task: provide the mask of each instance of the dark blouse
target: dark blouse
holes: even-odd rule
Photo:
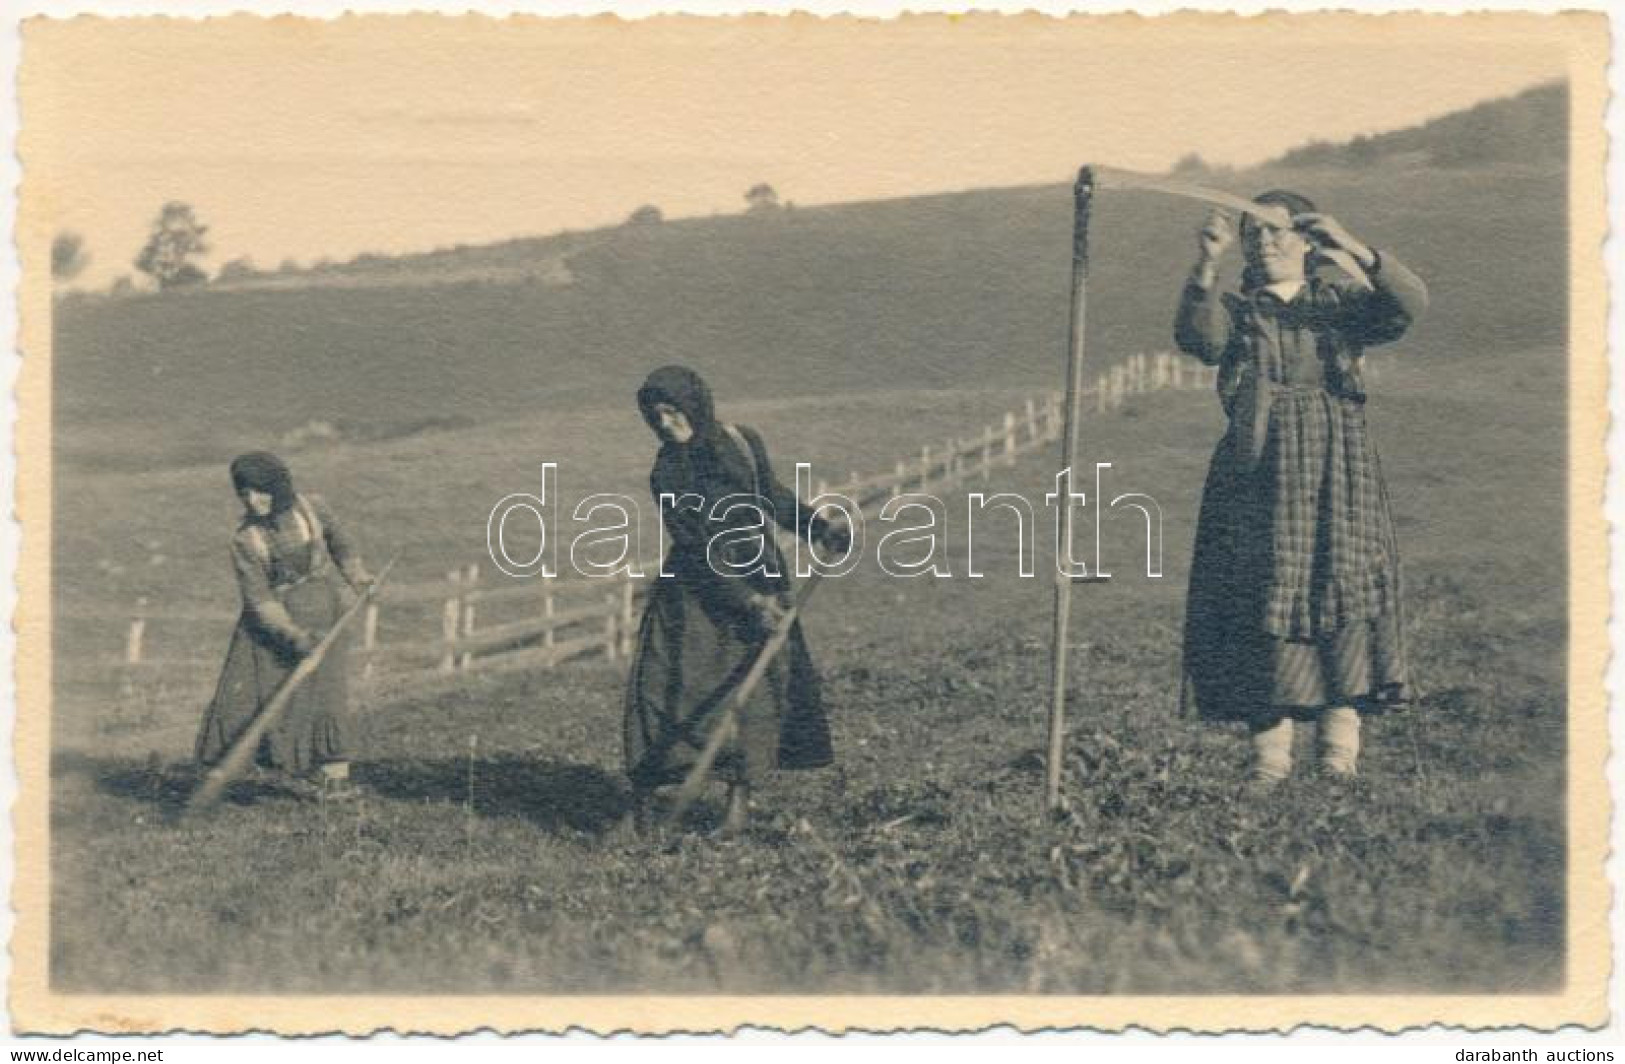
[[[658,504],[662,496],[670,493],[683,505],[662,505],[663,524],[671,540],[664,567],[690,591],[699,595],[709,606],[733,613],[744,612],[753,593],[782,591],[786,584],[785,563],[769,528],[760,532],[765,543],[765,568],[778,574],[773,577],[762,571],[736,576],[720,571],[707,551],[723,549],[729,539],[745,549],[745,557],[726,559],[741,566],[755,555],[755,537],[730,537],[729,532],[760,528],[754,507],[740,506],[713,520],[711,516],[716,501],[734,495],[758,495],[774,523],[803,536],[816,533],[823,525],[774,474],[761,439],[752,428],[739,427],[749,449],[745,454],[728,434],[718,429],[697,445],[684,450],[670,444],[662,449],[651,472],[650,489]]]

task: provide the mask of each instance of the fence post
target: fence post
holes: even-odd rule
[[[1035,401],[1030,397],[1025,400],[1025,417],[1027,432],[1027,439],[1030,444],[1036,444],[1040,438]]]
[[[146,625],[145,613],[148,601],[144,596],[137,599],[137,610],[128,630],[125,648],[125,664],[130,665],[138,665],[142,662],[144,634]]]
[[[923,492],[929,483],[930,474],[931,450],[929,445],[924,445],[921,450],[919,488]]]
[[[472,594],[479,580],[481,567],[476,563],[469,563],[464,572],[464,584],[461,597],[461,616],[460,631],[462,636],[469,637],[474,634],[476,626],[476,604]],[[458,668],[467,670],[472,664],[472,651],[465,647],[458,662]]]
[[[544,576],[542,585],[543,601],[543,618],[550,621],[555,616],[555,601],[551,579]],[[543,638],[543,647],[550,649],[556,644],[554,627],[550,624],[544,629]],[[547,660],[550,668],[554,663],[550,654]]]
[[[121,682],[121,697],[128,698],[133,695],[136,683],[135,668],[142,662],[144,633],[146,625],[145,613],[148,601],[144,596],[137,599],[136,615],[131,621],[127,634],[124,659],[126,667]]]
[[[895,498],[902,494],[903,486],[907,476],[907,461],[899,459],[896,464],[894,472],[894,480],[891,490],[891,497]]]
[[[617,660],[620,640],[619,627],[619,604],[617,595],[611,591],[606,597],[606,613],[604,625],[604,645],[606,661],[613,663]]]
[[[995,445],[995,434],[992,425],[986,425],[983,431],[981,443],[981,457],[980,466],[981,476],[984,484],[990,479],[992,455]]]
[[[377,639],[377,630],[379,607],[375,598],[368,602],[363,615],[363,635],[362,642],[363,662],[362,675],[364,680],[370,680],[375,670],[374,658],[376,653]]]
[[[630,659],[635,650],[636,627],[634,614],[635,580],[623,573],[620,601],[621,654],[624,659]]]
[[[461,605],[459,591],[462,575],[456,570],[450,570],[446,578],[451,590],[443,605],[442,620],[442,634],[445,645],[439,665],[440,672],[452,672],[456,665],[456,644],[461,616]]]
[[[1004,434],[1003,453],[1006,466],[1014,465],[1017,447],[1016,418],[1013,411],[1007,411],[1004,416],[1003,430]]]

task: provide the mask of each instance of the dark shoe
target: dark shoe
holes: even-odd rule
[[[1286,781],[1286,777],[1259,774],[1254,774],[1249,776],[1238,789],[1236,796],[1238,800],[1254,800],[1272,795],[1280,789]]]
[[[320,787],[321,799],[327,802],[348,802],[358,800],[361,795],[360,789],[349,779],[324,780]]]
[[[630,801],[631,821],[634,833],[640,837],[647,837],[658,831],[661,825],[653,794],[642,790],[634,790]]]
[[[283,792],[300,801],[319,801],[323,796],[323,789],[320,784],[307,778],[285,775],[278,781],[277,785]]]
[[[1357,762],[1352,762],[1340,759],[1323,757],[1317,760],[1318,774],[1324,779],[1342,782],[1352,782],[1358,778]]]
[[[1345,768],[1321,763],[1316,768],[1316,775],[1321,785],[1332,791],[1357,791],[1362,781],[1357,771],[1351,771]]]
[[[719,835],[730,836],[742,834],[747,828],[750,815],[750,800],[748,787],[736,784],[729,786],[725,816],[719,830]]]

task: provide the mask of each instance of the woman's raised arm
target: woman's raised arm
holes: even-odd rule
[[[1234,231],[1228,215],[1221,211],[1214,211],[1198,234],[1199,257],[1183,290],[1174,325],[1174,336],[1177,347],[1208,365],[1219,363],[1230,339],[1231,327],[1229,312],[1216,292],[1217,264],[1234,239]]]

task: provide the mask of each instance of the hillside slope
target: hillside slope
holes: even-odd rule
[[[695,364],[730,395],[768,397],[924,387],[1048,387],[1059,379],[1065,337],[1071,224],[1069,191],[1052,185],[602,231],[568,257],[573,284],[502,280],[429,284],[423,277],[369,286],[197,291],[116,301],[74,300],[59,307],[54,360],[60,458],[100,462],[218,460],[247,440],[271,442],[312,421],[327,421],[352,438],[368,438],[430,424],[487,421],[539,409],[626,402],[647,370],[668,361]],[[1429,280],[1436,306],[1406,346],[1430,358],[1560,341],[1563,329],[1564,179],[1558,170],[1504,166],[1489,169],[1351,173],[1325,170],[1238,175],[1229,180],[1240,191],[1284,185],[1301,189],[1376,243],[1395,249]],[[1131,352],[1168,347],[1169,318],[1203,208],[1162,196],[1116,193],[1100,196],[1092,245],[1089,355],[1102,368]],[[559,253],[544,242],[532,249],[545,260]]]

